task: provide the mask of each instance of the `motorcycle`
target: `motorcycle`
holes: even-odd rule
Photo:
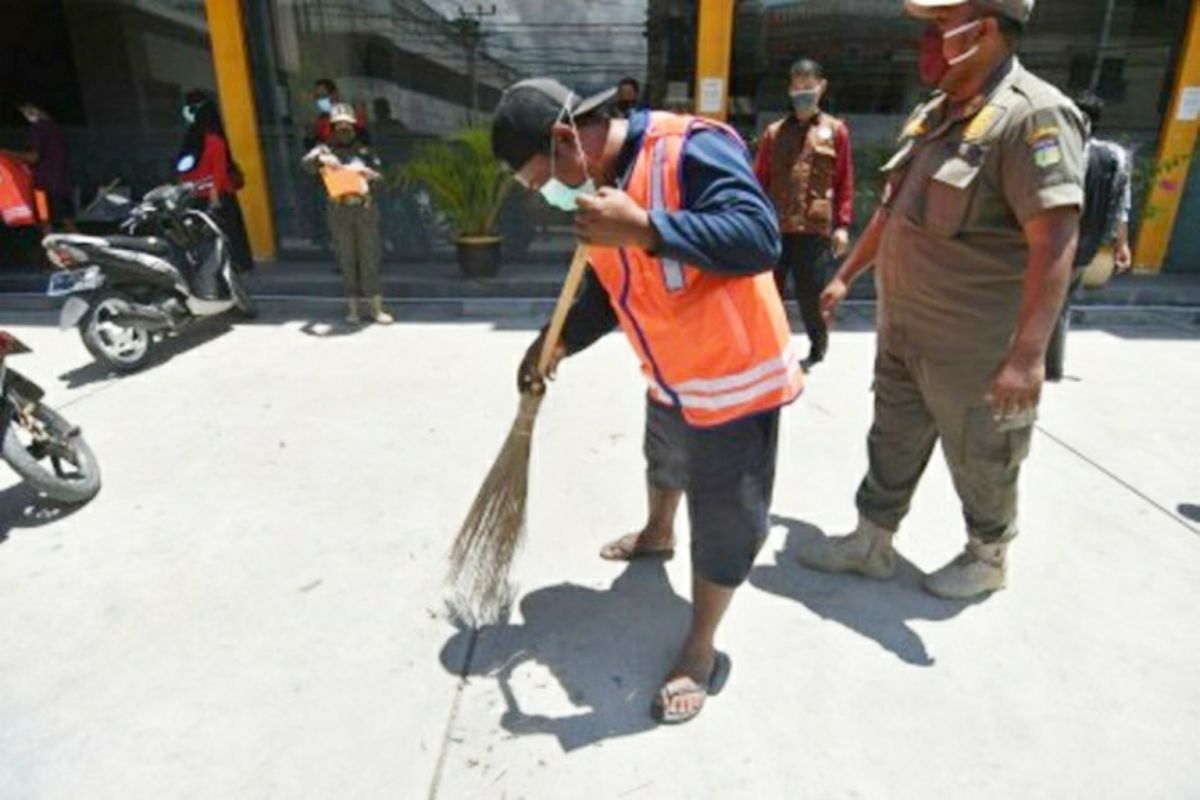
[[[100,472],[95,458],[79,430],[43,401],[44,391],[30,380],[7,366],[8,356],[29,353],[30,349],[10,334],[0,330],[0,438],[2,459],[38,492],[55,501],[73,504],[84,503],[96,495],[101,487]]]
[[[49,259],[58,269],[50,278],[47,295],[67,298],[60,315],[60,329],[78,328],[85,347],[100,362],[119,372],[135,372],[148,362],[157,343],[201,319],[236,310],[246,317],[255,316],[254,304],[232,263],[227,239],[208,212],[194,203],[198,184],[169,184],[149,191],[131,210],[118,235],[50,234],[42,240]]]

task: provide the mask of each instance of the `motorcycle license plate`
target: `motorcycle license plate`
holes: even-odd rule
[[[53,297],[91,291],[95,290],[103,284],[103,274],[99,268],[94,266],[78,271],[60,271],[51,275],[47,288],[46,295]]]

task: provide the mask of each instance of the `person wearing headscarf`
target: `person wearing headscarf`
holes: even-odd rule
[[[243,217],[236,194],[244,184],[243,176],[231,152],[215,99],[206,91],[195,89],[186,93],[182,114],[187,125],[182,146],[176,159],[176,171],[180,180],[197,184],[197,197],[207,200],[214,219],[229,241],[231,256],[235,269],[244,272],[253,268],[254,264]]]

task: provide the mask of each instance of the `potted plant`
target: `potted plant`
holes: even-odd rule
[[[492,155],[489,129],[482,127],[471,127],[461,131],[448,140],[428,144],[419,149],[412,160],[401,168],[401,180],[421,185],[428,191],[435,206],[446,218],[454,232],[459,266],[467,276],[475,278],[493,277],[498,273],[501,238],[498,234],[499,215],[513,182],[512,177]]]

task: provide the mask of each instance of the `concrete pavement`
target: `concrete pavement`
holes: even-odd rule
[[[445,550],[513,418],[513,367],[539,321],[496,306],[488,318],[455,319],[408,305],[403,325],[350,332],[314,315],[276,310],[257,325],[189,332],[162,364],[118,381],[91,367],[77,337],[53,329],[50,315],[1,313],[2,323],[36,349],[15,365],[50,389],[50,400],[81,426],[104,468],[105,489],[91,505],[67,514],[43,506],[0,470],[0,798],[749,797],[1190,797],[1200,782],[1194,735],[1200,728],[1200,523],[1187,517],[1200,502],[1200,329],[1179,318],[1142,314],[1072,334],[1066,382],[1049,388],[1023,488],[1023,535],[1013,547],[1010,589],[980,604],[945,603],[919,592],[920,573],[938,567],[962,545],[960,512],[938,455],[897,543],[906,560],[897,582],[882,584],[803,571],[791,557],[802,539],[853,524],[852,494],[864,468],[873,339],[861,321],[838,332],[804,399],[785,415],[773,534],[731,611],[719,642],[735,660],[729,685],[694,724],[655,729],[646,710],[688,622],[688,558],[623,568],[595,558],[602,541],[638,526],[645,511],[640,446],[642,395],[631,355],[615,335],[563,367],[536,430],[528,541],[516,568],[523,595],[510,623],[476,633],[455,629],[440,604]]]

